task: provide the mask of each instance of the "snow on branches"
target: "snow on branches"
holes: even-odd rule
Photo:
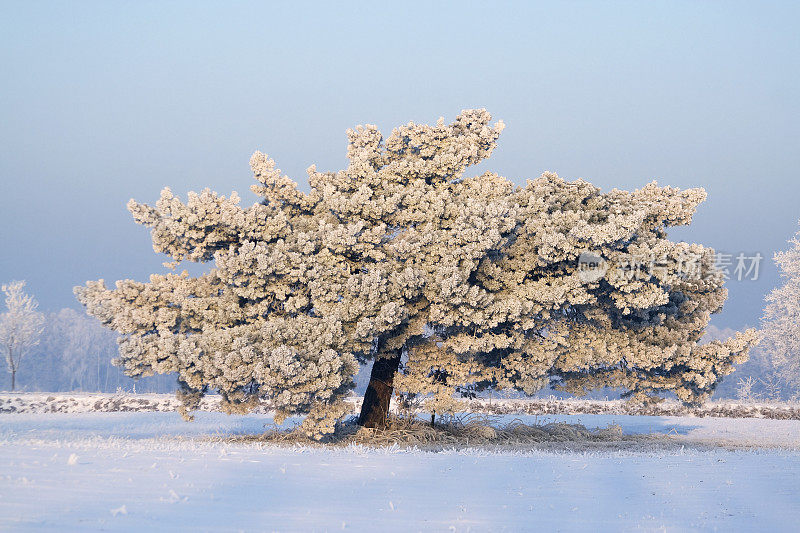
[[[442,119],[434,126],[410,123],[394,130],[385,140],[376,127],[367,125],[348,131],[348,168],[334,173],[309,169],[310,194],[303,193],[259,151],[250,160],[262,202],[243,209],[235,192],[228,199],[206,189],[182,202],[165,189],[155,207],[129,202],[135,221],[151,228],[154,249],[178,261],[214,262],[208,274],[194,278],[184,274],[153,275],[148,284],[125,279],[109,290],[101,280],[75,289],[88,312],[124,335],[119,360],[131,376],[177,371],[188,399],[210,388],[219,390],[232,410],[246,410],[264,398],[273,401],[282,416],[305,413],[308,433],[318,436],[330,431],[344,412],[341,399],[350,391],[358,364],[379,358],[390,361],[386,377],[373,374],[374,392],[368,390],[361,421],[379,426],[394,385],[402,392],[428,397],[439,412],[458,410],[457,392],[469,396],[482,389],[511,387],[530,393],[549,383],[574,391],[603,386],[623,387],[641,398],[669,390],[688,403],[703,401],[756,339],[751,330],[728,341],[697,345],[711,314],[720,310],[726,296],[721,273],[714,266],[714,251],[700,245],[668,241],[666,228],[689,224],[696,207],[706,198],[703,189],[682,190],[650,184],[634,192],[615,190],[605,193],[583,180],[569,182],[549,172],[521,187],[493,172],[464,177],[466,169],[491,155],[503,127],[484,110],[467,110],[448,126]],[[580,257],[589,251],[603,262],[603,271],[588,277],[580,270]]]
[[[2,286],[2,290],[5,294],[5,302],[7,311],[0,316],[0,348],[4,353],[8,371],[11,375],[11,391],[15,389],[17,373],[22,359],[32,347],[38,344],[42,332],[44,328],[44,315],[38,311],[38,304],[34,298],[24,292],[25,281],[13,281]]]
[[[762,324],[765,348],[769,351],[772,362],[781,376],[792,388],[795,394],[800,392],[800,231],[789,242],[790,246],[788,250],[775,254],[774,259],[784,280],[783,285],[774,289],[766,298],[767,303]]]

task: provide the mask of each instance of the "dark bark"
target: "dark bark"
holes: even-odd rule
[[[15,380],[16,370],[12,370],[11,373],[11,391],[13,392],[15,389]]]
[[[399,367],[402,351],[398,351],[383,354],[376,359],[373,366],[369,383],[366,390],[358,423],[362,426],[370,428],[385,428],[393,389],[393,382],[394,376]]]

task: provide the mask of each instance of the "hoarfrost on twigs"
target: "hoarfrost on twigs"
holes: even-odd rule
[[[771,356],[771,361],[776,369],[781,380],[791,387],[793,395],[800,395],[800,231],[789,241],[790,247],[787,251],[776,253],[774,259],[784,280],[782,285],[774,289],[766,298],[767,303],[763,320],[763,333],[765,346]]]
[[[383,360],[373,371],[388,372],[375,380],[385,391],[398,390],[408,400],[424,398],[430,411],[446,415],[461,408],[456,395],[470,396],[486,388],[512,388],[531,394],[549,383],[573,393],[606,386],[622,388],[641,401],[668,390],[687,403],[702,402],[756,341],[753,330],[738,334],[728,341],[697,344],[712,313],[719,311],[727,295],[711,248],[667,240],[666,228],[689,224],[696,208],[706,197],[702,189],[680,190],[651,183],[636,191],[602,191],[584,180],[568,181],[549,171],[521,187],[492,172],[465,177],[466,169],[490,156],[504,126],[482,109],[464,111],[450,124],[400,126],[386,138],[372,125],[348,130],[348,168],[334,173],[308,168],[309,193],[303,193],[266,155],[256,151],[250,161],[261,202],[242,208],[237,194],[225,197],[207,189],[182,201],[167,188],[153,207],[131,200],[128,206],[136,222],[151,228],[154,250],[178,261],[213,262],[213,268],[196,278],[183,273],[154,274],[147,283],[124,279],[109,289],[101,279],[76,288],[77,296],[91,314],[122,334],[119,362],[130,376],[177,372],[184,416],[189,417],[209,388],[220,392],[227,412],[246,412],[268,399],[277,411],[277,422],[297,413],[306,415],[301,430],[317,438],[330,434],[350,410],[344,401],[361,362]],[[603,272],[587,274],[581,270],[581,256],[603,263]]]

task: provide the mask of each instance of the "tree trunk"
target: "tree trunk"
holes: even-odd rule
[[[393,382],[394,376],[399,367],[402,350],[383,354],[376,359],[372,368],[370,380],[365,393],[361,411],[358,421],[359,425],[370,428],[385,428],[393,389]]]
[[[15,389],[15,380],[16,370],[12,370],[11,373],[11,391],[13,392]]]

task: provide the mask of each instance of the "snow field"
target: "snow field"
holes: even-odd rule
[[[800,422],[777,420],[645,417],[598,415],[539,417],[539,421],[581,422],[589,427],[620,423],[625,433],[670,432],[670,446],[653,448],[560,450],[556,448],[500,451],[473,449],[433,452],[395,448],[287,447],[225,440],[230,436],[256,434],[273,422],[268,415],[229,416],[219,413],[198,412],[195,423],[184,423],[176,413],[0,414],[0,530],[72,530],[299,531],[510,531],[533,530],[591,531],[754,529],[792,531],[800,519],[800,452],[797,448]],[[716,438],[738,448],[708,447]]]

